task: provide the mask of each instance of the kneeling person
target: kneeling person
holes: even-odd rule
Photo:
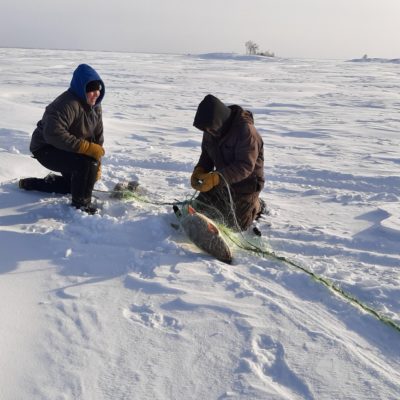
[[[196,199],[196,209],[213,218],[221,220],[233,229],[242,230],[247,230],[263,210],[259,195],[264,186],[264,167],[263,140],[255,128],[252,113],[236,105],[227,106],[214,96],[209,94],[202,101],[198,106],[193,125],[203,132],[203,136],[200,157],[191,177],[191,184],[193,188],[201,192]]]
[[[31,140],[30,149],[33,155],[42,165],[50,170],[61,173],[61,175],[50,174],[45,178],[26,178],[19,181],[19,187],[28,190],[36,190],[49,193],[72,194],[72,200],[71,205],[91,214],[95,213],[96,209],[91,203],[92,192],[95,182],[101,177],[101,158],[104,154],[103,144],[104,140],[101,103],[105,93],[104,84],[97,72],[87,64],[80,64],[74,72],[69,89],[56,98],[46,109],[42,118],[38,123]]]

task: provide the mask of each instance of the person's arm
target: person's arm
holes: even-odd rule
[[[65,104],[64,106],[58,109],[48,107],[43,118],[43,136],[47,143],[57,148],[62,150],[76,152],[79,148],[81,140],[72,134],[69,131],[73,121],[77,118],[77,111],[69,104]]]
[[[241,181],[247,178],[254,170],[259,153],[259,143],[256,137],[254,125],[245,124],[239,128],[238,139],[234,151],[235,157],[235,161],[218,171],[220,173],[224,176],[228,184],[233,184]]]

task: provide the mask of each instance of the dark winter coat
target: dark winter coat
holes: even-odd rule
[[[69,89],[56,98],[51,104],[47,106],[42,119],[38,122],[37,127],[33,133],[30,146],[31,153],[34,153],[45,146],[50,145],[62,150],[73,152],[77,152],[83,139],[102,145],[104,141],[103,130],[101,102],[104,96],[105,92],[104,84],[97,72],[91,66],[82,63],[74,72],[72,80]],[[86,84],[95,80],[100,81],[102,87],[99,98],[97,100],[95,106],[90,106],[86,100]]]
[[[231,113],[226,112],[223,107],[216,103],[213,108],[218,110],[210,115],[210,106],[204,107],[199,106],[194,124],[199,129],[212,128],[216,134],[211,134],[205,131],[203,135],[201,156],[197,165],[203,167],[207,172],[215,170],[222,174],[234,193],[241,194],[249,194],[261,191],[264,186],[264,167],[263,140],[255,128],[252,113],[236,105],[226,107]],[[225,116],[220,118],[221,113]]]

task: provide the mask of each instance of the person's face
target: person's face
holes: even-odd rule
[[[97,100],[100,95],[100,90],[95,90],[86,93],[87,102],[90,106],[94,106],[95,105]]]

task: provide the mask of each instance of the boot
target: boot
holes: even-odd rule
[[[92,214],[93,209],[97,209],[91,204],[91,200],[93,188],[96,181],[96,177],[99,163],[87,157],[87,160],[86,158],[82,160],[82,163],[77,170],[73,171],[71,179],[71,187],[72,201],[71,205],[84,211]]]
[[[53,193],[66,194],[70,193],[70,186],[69,181],[62,176],[57,175],[50,172],[45,178],[24,178],[19,180],[19,188],[30,191],[35,190],[47,193]]]
[[[37,186],[38,188],[38,183],[39,179],[37,178],[23,178],[19,180],[19,188],[22,189],[29,191],[32,190],[36,190]]]
[[[96,207],[91,203],[84,205],[85,204],[76,203],[75,201],[71,201],[71,206],[75,207],[75,208],[80,210],[90,215],[93,215],[98,213],[98,208]]]

